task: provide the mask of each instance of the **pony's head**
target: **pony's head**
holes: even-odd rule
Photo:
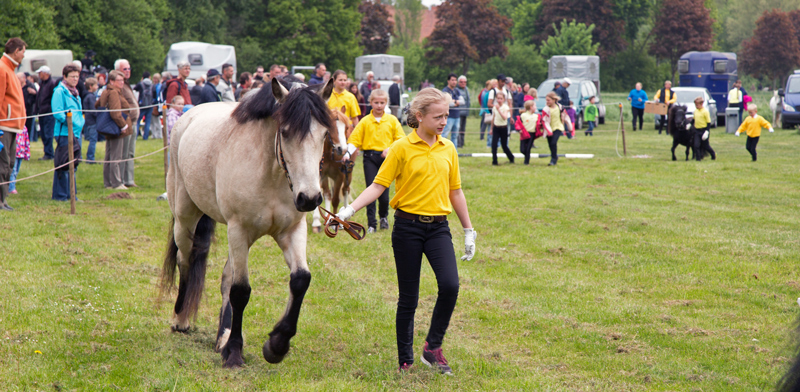
[[[668,128],[671,134],[675,135],[679,132],[683,132],[686,131],[685,124],[687,119],[686,116],[687,110],[686,106],[680,105],[674,105],[670,108]]]
[[[332,118],[335,123],[335,132],[331,133],[332,139],[332,146],[335,153],[342,156],[347,149],[347,141],[354,128],[352,124],[345,114],[346,112],[346,107],[342,106],[341,110],[331,109]]]

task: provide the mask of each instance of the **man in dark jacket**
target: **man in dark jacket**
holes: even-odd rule
[[[324,84],[324,77],[327,70],[325,63],[318,63],[315,67],[314,72],[311,76],[308,85]]]
[[[202,75],[195,79],[195,84],[190,90],[190,94],[192,102],[196,104],[202,103],[201,97],[203,88],[205,84],[205,76]]]
[[[37,92],[34,84],[27,80],[27,73],[22,73],[24,78],[19,79],[22,81],[24,79],[24,83],[21,83],[23,91],[23,96],[26,112],[28,116],[33,115],[37,97]],[[38,140],[38,136],[33,128],[34,124],[34,118],[27,118],[25,124],[29,132],[30,141],[34,142]]]
[[[393,115],[399,119],[402,113],[399,113],[401,92],[400,85],[400,79],[399,75],[394,75],[392,78],[393,84],[389,87],[388,91],[389,99],[389,105]]]
[[[36,72],[40,79],[40,88],[37,94],[37,112],[40,114],[52,113],[51,104],[54,89],[57,85],[58,81],[51,77],[51,69],[47,66],[41,66]],[[41,129],[41,135],[44,148],[44,156],[38,160],[50,160],[54,159],[54,154],[53,143],[55,120],[52,114],[39,117],[39,121]]]
[[[210,102],[217,102],[222,101],[216,88],[219,83],[221,76],[218,70],[211,68],[207,73],[207,82],[203,88],[201,95],[201,100],[198,104],[202,104]]]

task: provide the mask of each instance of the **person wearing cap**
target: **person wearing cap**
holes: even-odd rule
[[[40,87],[37,96],[37,111],[40,116],[38,121],[41,129],[41,138],[44,150],[44,156],[38,160],[50,160],[54,159],[53,136],[55,121],[52,115],[51,103],[53,91],[58,84],[51,75],[51,69],[47,66],[42,66],[36,70],[40,80]]]
[[[0,100],[0,118],[9,119],[0,121],[0,183],[9,181],[16,162],[16,140],[17,134],[23,132],[24,128],[26,113],[22,89],[19,80],[14,72],[16,68],[23,60],[27,44],[16,36],[7,41],[0,65]],[[0,187],[0,210],[7,211],[13,210],[8,204],[7,199],[9,192],[9,185],[5,184]]]
[[[191,65],[186,61],[182,61],[177,64],[178,72],[178,76],[165,82],[166,90],[165,102],[172,102],[172,98],[176,95],[181,95],[184,99],[186,105],[191,105],[197,102],[193,102],[188,85],[185,81],[188,77],[191,71]]]
[[[221,76],[220,72],[212,68],[207,73],[207,82],[201,92],[200,101],[196,105],[212,102],[220,102],[221,100],[219,93],[216,87],[219,83]]]

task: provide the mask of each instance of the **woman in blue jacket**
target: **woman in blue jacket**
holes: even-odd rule
[[[642,84],[636,82],[635,89],[631,90],[627,99],[631,102],[632,107],[633,127],[633,131],[636,131],[636,120],[638,116],[639,122],[639,129],[642,129],[643,122],[643,118],[645,103],[648,99],[646,92],[642,88]]]
[[[80,68],[72,63],[63,68],[63,78],[54,90],[51,103],[55,123],[54,130],[54,137],[57,141],[56,156],[55,162],[56,166],[68,162],[68,159],[61,160],[57,157],[68,156],[68,137],[75,137],[74,142],[78,152],[74,158],[80,158],[80,136],[85,121],[83,116],[81,100],[77,89],[80,73]],[[65,201],[69,200],[69,181],[75,181],[74,178],[68,179],[68,166],[54,172],[52,200]],[[66,110],[70,110],[72,114],[72,135],[69,135],[67,116]]]

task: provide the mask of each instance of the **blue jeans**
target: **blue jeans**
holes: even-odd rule
[[[451,139],[451,142],[455,137],[455,141],[457,141],[458,134],[460,121],[460,117],[456,116],[452,117],[448,117],[447,122],[441,137]]]
[[[593,130],[595,127],[595,121],[588,121],[588,130],[586,131],[586,135],[593,135]]]
[[[54,155],[53,140],[54,134],[55,118],[51,115],[39,117],[39,121],[41,129],[41,137],[44,147],[44,158],[49,159],[53,159]]]
[[[15,181],[18,175],[23,159],[21,158],[16,158],[15,164],[10,177],[9,192],[13,191],[17,188],[16,187]]]
[[[145,121],[143,135],[143,140],[148,140],[150,133],[150,127],[152,115],[152,109],[145,109],[142,110],[136,123],[137,127],[137,136],[138,138],[138,133],[140,126],[139,126],[141,120],[143,117]]]
[[[86,160],[95,160],[95,154],[97,139],[98,134],[96,130],[96,124],[92,125],[88,125],[83,128],[84,138],[90,142],[87,148],[86,155]]]

